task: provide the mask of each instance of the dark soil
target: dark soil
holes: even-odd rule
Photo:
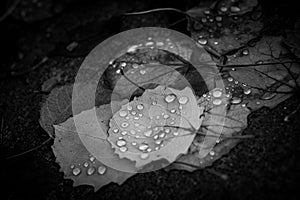
[[[300,113],[296,112],[287,123],[284,118],[296,109],[300,102],[297,97],[293,97],[271,110],[266,108],[261,109],[249,115],[249,124],[244,134],[256,135],[255,139],[245,140],[226,156],[217,161],[211,168],[221,173],[228,175],[229,179],[225,180],[204,170],[198,170],[192,173],[184,171],[176,171],[166,172],[162,170],[145,174],[139,174],[132,177],[122,185],[110,184],[95,192],[92,187],[86,186],[72,187],[72,181],[64,179],[51,149],[53,139],[41,147],[29,153],[8,159],[9,157],[40,145],[50,137],[40,126],[38,121],[41,103],[51,89],[56,86],[72,82],[78,68],[89,51],[103,40],[111,35],[127,29],[143,26],[164,26],[182,18],[179,14],[164,12],[129,18],[114,17],[107,21],[111,17],[126,12],[161,7],[173,7],[185,10],[197,5],[197,1],[190,0],[179,3],[171,1],[136,1],[113,1],[49,0],[23,0],[7,18],[0,22],[0,43],[3,48],[1,55],[0,103],[1,153],[1,199],[146,199],[299,199],[299,172],[300,168],[299,161],[300,145],[299,141],[300,125]],[[274,34],[281,30],[292,27],[298,17],[295,6],[284,1],[278,4],[263,2],[263,10],[267,18],[266,22],[272,23]],[[68,51],[65,47],[75,41],[80,41],[79,46],[72,51]],[[181,23],[173,28],[187,34],[186,23]],[[8,7],[13,1],[6,0],[0,3]],[[50,77],[59,77],[50,81],[43,85]],[[0,8],[1,15],[7,10]]]

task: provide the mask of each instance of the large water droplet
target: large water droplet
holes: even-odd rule
[[[126,145],[126,141],[124,140],[118,140],[116,144],[117,144],[117,146],[121,147]]]
[[[101,166],[98,167],[97,172],[102,175],[106,172],[106,167],[101,165]]]
[[[79,168],[75,168],[72,170],[72,174],[75,176],[77,176],[81,173],[81,169]]]
[[[139,150],[143,151],[147,149],[148,147],[148,145],[146,144],[140,144],[138,148],[139,148]]]
[[[276,95],[276,93],[266,93],[261,97],[260,98],[260,99],[265,100],[269,100],[275,97]]]
[[[188,101],[189,99],[187,98],[189,97],[183,96],[179,98],[178,101],[180,104],[186,104]]]
[[[165,99],[166,102],[169,103],[173,102],[176,98],[177,97],[173,94],[170,94],[166,96]]]
[[[230,11],[236,13],[236,12],[240,12],[240,8],[235,6],[232,6],[230,9]]]
[[[87,175],[93,175],[96,170],[94,167],[91,167],[87,169]]]

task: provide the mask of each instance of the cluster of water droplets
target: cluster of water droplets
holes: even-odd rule
[[[70,169],[72,170],[72,174],[75,176],[79,176],[79,175],[84,173],[89,176],[96,175],[104,175],[107,169],[106,166],[96,163],[96,161],[95,157],[91,156],[89,156],[89,159],[82,163],[74,164],[70,165]]]
[[[184,106],[189,103],[189,97],[185,96],[181,96],[179,97],[173,93],[163,94],[158,94],[152,91],[153,92],[146,93],[138,99],[137,98],[123,106],[113,117],[110,121],[109,138],[108,138],[112,145],[112,147],[116,149],[116,153],[121,157],[127,157],[128,153],[138,155],[139,159],[145,160],[148,159],[152,152],[158,151],[170,143],[171,139],[180,135],[180,132],[177,127],[180,126],[181,116],[184,112]]]

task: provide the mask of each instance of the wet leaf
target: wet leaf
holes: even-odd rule
[[[90,185],[94,187],[95,191],[103,186],[112,182],[116,183],[121,184],[130,177],[135,174],[118,171],[105,165],[94,157],[90,155],[89,151],[85,147],[77,134],[76,129],[73,118],[69,118],[68,120],[63,123],[58,125],[54,125],[55,129],[55,138],[54,143],[52,147],[54,153],[56,157],[56,162],[60,165],[60,169],[64,174],[64,178],[70,179],[74,181],[74,186],[83,185]],[[81,124],[78,126],[84,126],[87,132],[96,134],[94,140],[101,140],[103,145],[98,146],[100,151],[104,151],[112,153],[111,149],[109,145],[105,139],[107,135],[102,135],[99,132],[95,133],[93,127],[95,126],[89,119],[90,112],[84,112],[80,114],[84,118],[86,123]],[[99,109],[104,109],[107,115],[104,115],[102,119],[98,120],[104,129],[106,127],[107,119],[110,115],[106,105]]]

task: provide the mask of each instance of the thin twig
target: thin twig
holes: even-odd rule
[[[10,156],[5,158],[6,159],[8,160],[9,159],[15,158],[29,153],[38,149],[47,143],[52,140],[52,138],[48,138],[48,139],[39,145],[24,152]]]

